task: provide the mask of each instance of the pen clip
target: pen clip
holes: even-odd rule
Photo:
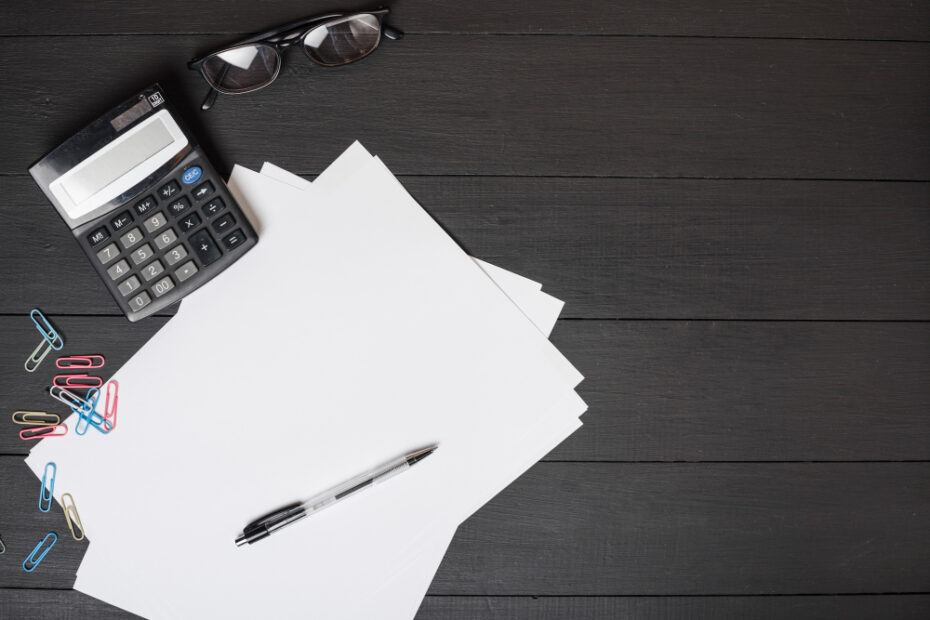
[[[302,509],[302,502],[295,502],[271,512],[256,519],[243,528],[244,533],[248,534],[250,530],[263,527],[269,527],[283,520],[288,518],[297,513]]]

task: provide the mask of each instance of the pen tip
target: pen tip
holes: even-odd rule
[[[434,445],[427,448],[425,448],[409,455],[406,458],[408,466],[412,466],[418,462],[422,460],[434,452],[438,447],[438,445]]]

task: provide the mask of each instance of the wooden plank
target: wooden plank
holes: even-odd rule
[[[926,40],[930,27],[930,13],[926,3],[901,0],[882,2],[859,0],[810,3],[787,0],[762,5],[742,0],[724,0],[687,4],[671,0],[636,0],[620,3],[604,0],[574,4],[569,11],[559,0],[527,0],[505,3],[483,0],[466,3],[449,1],[405,0],[392,7],[392,21],[408,33],[484,33],[638,35]],[[0,35],[115,33],[235,33],[255,31],[333,9],[331,2],[292,0],[256,3],[248,0],[229,1],[203,0],[193,12],[188,4],[176,1],[128,6],[116,0],[100,0],[90,5],[79,2],[61,2],[57,11],[37,13],[36,7],[26,4],[14,4],[5,13]],[[366,10],[373,5],[363,0],[344,0],[338,6],[343,10]],[[81,19],[74,19],[73,9],[81,10]]]
[[[540,463],[461,526],[429,590],[432,595],[713,595],[924,592],[930,580],[930,493],[930,463],[760,464],[632,464]]]
[[[15,618],[19,620],[44,620],[48,618],[59,620],[85,620],[89,618],[96,620],[126,620],[140,617],[73,590],[9,589],[0,589],[0,618]]]
[[[619,461],[930,460],[930,429],[925,422],[930,400],[930,323],[821,323],[642,321],[561,321],[553,334],[554,344],[587,376],[579,391],[591,409],[583,416],[584,426],[546,458],[552,460]],[[0,337],[7,344],[0,376],[0,412],[48,407],[53,411],[64,412],[44,391],[55,371],[50,358],[33,376],[22,371],[19,360],[31,351],[38,336],[27,316],[0,317]],[[121,318],[53,317],[66,339],[66,353],[105,353],[108,373],[113,373],[168,319],[156,318],[133,325]],[[7,420],[0,423],[0,453],[23,454],[33,445],[18,438],[19,427]]]
[[[826,596],[689,597],[447,597],[427,596],[415,620],[471,620],[506,618],[510,620],[602,620],[606,618],[662,618],[666,620],[715,620],[719,618],[756,618],[770,620],[817,620],[828,617],[849,620],[870,620],[874,618],[895,618],[899,620],[924,620],[930,612],[930,595],[862,595]],[[73,590],[0,590],[0,617],[24,620],[38,620],[53,616],[60,620],[83,620],[87,618],[102,620],[119,620],[138,617]]]
[[[336,71],[313,67],[294,53],[275,84],[242,98],[225,97],[208,115],[196,111],[206,87],[184,64],[190,57],[224,43],[224,36],[64,36],[43,38],[39,54],[31,37],[0,38],[0,52],[5,60],[5,89],[0,130],[8,146],[0,155],[0,173],[23,173],[30,163],[114,103],[149,82],[160,79],[226,169],[235,161],[254,168],[267,158],[297,173],[317,173],[355,138],[361,139],[400,174],[927,180],[930,167],[930,80],[914,79],[930,71],[930,44],[918,43],[631,37],[421,35],[388,45],[362,63]],[[94,80],[74,80],[74,74],[92,66]]]
[[[466,177],[405,177],[401,180],[426,209],[472,254],[543,283],[547,291],[566,301],[566,318],[684,318],[898,320],[928,319],[930,310],[930,184],[805,181],[664,180]],[[53,208],[26,176],[0,177],[0,217],[6,224],[0,228],[0,291],[0,313],[23,313],[35,305],[51,313],[114,314],[120,312]]]
[[[683,597],[488,597],[482,596],[426,597],[415,620],[461,620],[505,618],[509,620],[603,620],[609,618],[661,618],[665,620],[716,620],[720,618],[749,618],[769,620],[819,620],[825,618],[841,618],[845,620],[871,620],[875,618],[895,618],[899,620],[925,620],[930,613],[930,595],[861,595],[827,596],[764,596],[744,597],[734,596],[712,597],[691,596]]]

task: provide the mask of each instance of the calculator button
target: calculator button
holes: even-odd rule
[[[130,269],[128,262],[125,260],[121,260],[106,270],[108,274],[112,280],[116,280],[124,276],[129,273]]]
[[[165,253],[165,259],[168,265],[172,266],[184,258],[188,255],[186,250],[183,245],[179,245]]]
[[[92,232],[87,238],[88,242],[92,247],[95,246],[109,238],[110,235],[105,226],[101,226],[101,227]]]
[[[234,231],[234,232],[223,239],[223,243],[227,249],[233,249],[245,241],[245,236],[242,230],[241,229]]]
[[[170,277],[167,276],[157,282],[152,286],[152,290],[156,297],[160,297],[174,288],[174,284]]]
[[[118,289],[123,296],[127,296],[137,290],[141,286],[139,279],[134,275],[118,285]]]
[[[111,225],[114,230],[117,231],[126,227],[132,222],[132,218],[131,214],[127,210],[111,220]]]
[[[144,221],[143,224],[146,230],[151,234],[168,223],[165,214],[161,212],[152,216]]]
[[[212,194],[214,191],[214,186],[208,181],[195,188],[192,192],[192,194],[196,200],[201,200]]]
[[[212,217],[214,216],[225,208],[225,204],[221,198],[216,198],[203,207],[203,212],[206,217]]]
[[[154,239],[156,246],[160,251],[177,241],[177,235],[173,229],[169,229],[164,232],[156,236]]]
[[[151,297],[145,292],[143,292],[130,299],[128,303],[131,309],[135,311],[139,311],[151,302]]]
[[[172,198],[177,195],[180,191],[180,187],[175,181],[171,181],[163,186],[158,190],[158,194],[161,200],[167,200]]]
[[[168,209],[174,216],[178,216],[189,209],[191,205],[189,199],[185,197],[181,197],[168,205]]]
[[[143,237],[141,231],[137,228],[133,228],[133,229],[120,237],[120,241],[124,248],[129,248],[135,245],[141,241]]]
[[[180,221],[180,226],[183,232],[187,233],[191,231],[198,226],[201,222],[199,217],[196,213],[192,213]]]
[[[107,246],[98,252],[97,253],[98,260],[103,264],[106,264],[118,256],[120,251],[115,244],[111,243],[111,244]]]
[[[156,260],[142,268],[142,272],[143,278],[147,281],[151,281],[155,277],[164,272],[164,268],[160,261]]]
[[[182,176],[182,182],[189,185],[194,183],[201,178],[202,174],[202,169],[198,166],[193,166],[185,171]]]
[[[232,214],[227,214],[213,222],[212,227],[216,232],[221,234],[232,229],[235,224],[235,220]]]
[[[221,253],[215,242],[206,229],[202,229],[193,235],[188,239],[193,250],[200,259],[204,266],[211,264],[221,257]]]
[[[183,265],[176,270],[175,274],[180,282],[184,282],[192,276],[197,273],[198,269],[193,261],[189,261]]]
[[[151,246],[147,244],[145,244],[130,255],[132,260],[134,264],[138,265],[144,262],[153,256],[153,252]]]
[[[134,205],[134,209],[139,216],[143,215],[155,208],[156,204],[154,197],[150,195],[138,202]]]

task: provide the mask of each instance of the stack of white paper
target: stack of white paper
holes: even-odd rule
[[[39,477],[47,461],[57,462],[56,492],[73,494],[91,543],[78,572],[75,589],[151,618],[412,618],[458,525],[578,427],[585,406],[574,391],[582,377],[546,339],[563,305],[538,284],[467,256],[407,193],[385,166],[356,143],[312,184],[268,164],[259,173],[236,167],[228,184],[260,233],[258,245],[220,276],[185,300],[176,316],[113,377],[120,383],[119,425],[108,437],[94,432],[40,443],[27,461]],[[232,541],[247,522],[277,507],[302,499],[399,455],[434,442],[441,448],[421,465],[251,546],[237,548]]]

